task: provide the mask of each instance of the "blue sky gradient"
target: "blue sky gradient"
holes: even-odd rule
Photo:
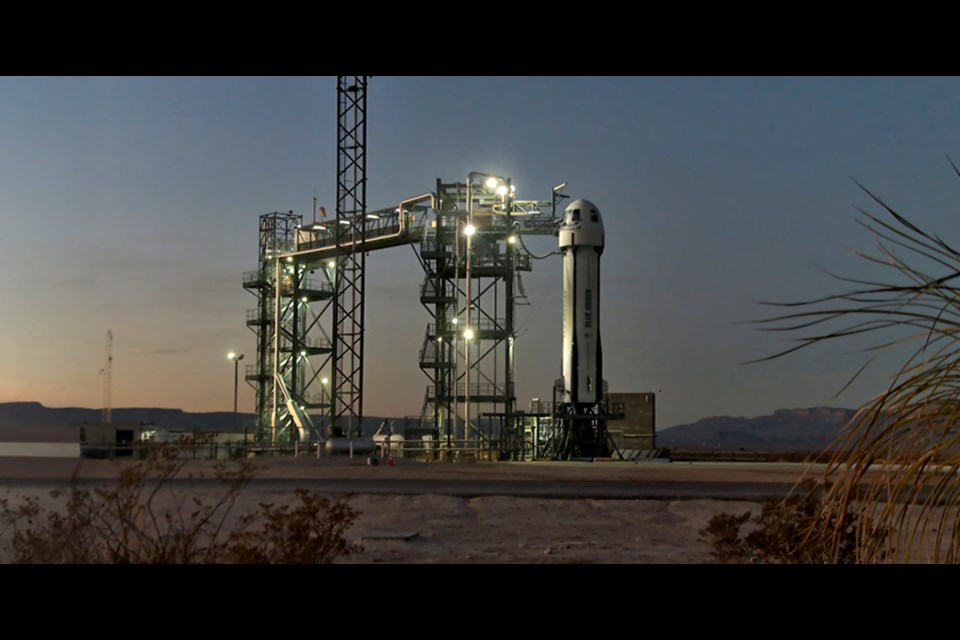
[[[521,199],[548,199],[553,185],[568,181],[567,194],[592,200],[603,212],[608,242],[602,260],[602,324],[605,376],[612,391],[657,391],[660,429],[714,415],[756,416],[781,408],[827,405],[853,407],[881,390],[892,367],[879,367],[838,398],[833,396],[865,359],[845,345],[823,346],[770,363],[738,364],[782,349],[784,338],[741,323],[771,314],[759,300],[793,301],[844,289],[817,267],[855,276],[878,273],[844,247],[871,248],[856,207],[879,210],[854,182],[858,180],[923,227],[959,245],[956,217],[960,183],[946,158],[960,156],[960,79],[940,77],[375,77],[368,88],[368,208],[387,207],[478,170],[511,177]],[[100,407],[105,333],[114,332],[113,407],[154,406],[199,411],[232,410],[233,372],[225,352],[236,349],[253,362],[256,341],[244,321],[256,298],[242,288],[242,273],[257,267],[257,220],[262,213],[292,210],[311,217],[313,198],[333,212],[336,200],[336,77],[5,77],[0,79],[0,211],[4,232],[0,236],[0,356],[0,401],[37,400],[49,406]],[[368,261],[365,414],[418,415],[428,380],[416,365],[428,314],[417,298],[422,272],[410,246],[371,253]],[[524,408],[533,396],[547,397],[561,365],[561,259],[538,261],[523,283],[532,304],[518,309],[518,403]],[[537,254],[555,249],[556,238],[531,238],[527,244]],[[253,410],[253,390],[241,385],[240,411]]]

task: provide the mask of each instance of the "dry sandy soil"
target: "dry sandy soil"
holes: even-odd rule
[[[711,547],[698,534],[715,513],[759,512],[760,503],[698,498],[665,499],[538,498],[506,495],[467,497],[426,493],[415,495],[354,494],[349,503],[361,513],[348,532],[348,539],[362,544],[362,551],[340,558],[339,564],[712,564]],[[732,469],[727,465],[676,463],[515,463],[421,463],[406,461],[402,464],[372,467],[358,462],[332,464],[307,458],[260,461],[259,478],[320,478],[429,479],[441,484],[446,480],[480,479],[569,480],[575,473],[577,481],[656,479],[729,482],[794,482],[804,471],[800,465],[763,466],[746,464]],[[24,459],[0,459],[0,478],[8,479],[0,497],[16,498],[31,495],[41,497],[49,507],[56,504],[49,496],[51,479],[61,479],[65,487],[78,461]],[[285,488],[246,490],[234,510],[239,513],[254,508],[261,501],[281,503],[293,495],[289,485]],[[77,476],[107,480],[118,477],[118,464],[106,461],[83,460]],[[210,464],[192,460],[186,471],[210,477]],[[212,500],[218,492],[216,483],[196,493],[203,500]]]
[[[344,563],[651,563],[712,563],[709,545],[701,540],[698,533],[715,513],[759,509],[759,504],[696,499],[681,500],[545,499],[498,496],[468,498],[432,495],[410,496],[366,496],[356,496],[353,503],[363,514],[350,534],[364,546],[363,552],[343,558]]]

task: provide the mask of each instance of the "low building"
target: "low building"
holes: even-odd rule
[[[132,457],[142,441],[144,431],[154,427],[141,423],[84,423],[79,426],[79,433],[80,455],[85,458],[94,458],[98,459],[122,457]]]
[[[37,457],[80,458],[80,446],[79,427],[68,425],[36,425],[32,426],[17,427],[9,426],[0,427],[0,457]]]
[[[607,393],[608,405],[622,407],[624,418],[615,420],[608,420],[607,425],[608,432],[620,450],[637,450],[644,451],[656,449],[655,410],[655,392],[635,392],[633,393]]]

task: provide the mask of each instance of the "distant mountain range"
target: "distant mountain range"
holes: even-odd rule
[[[231,430],[238,419],[241,423],[251,419],[253,415],[240,413],[236,416],[231,412],[191,413],[176,409],[150,408],[120,408],[112,410],[112,422],[117,423],[152,424],[163,428],[190,431],[218,431]],[[0,403],[0,426],[39,426],[88,424],[101,422],[101,410],[71,407],[63,408],[48,408],[37,402],[15,402],[13,403]]]
[[[739,417],[708,417],[694,423],[657,430],[656,443],[659,448],[765,451],[818,451],[830,445],[856,412],[850,409],[818,407],[803,409],[780,409],[770,415],[751,418]],[[191,413],[176,409],[152,408],[118,408],[112,410],[112,421],[117,424],[151,424],[171,431],[230,431],[251,424],[254,418],[253,414],[240,413],[235,417],[232,412]],[[19,427],[88,424],[101,422],[100,409],[75,408],[48,408],[37,402],[0,403],[0,427],[13,426]],[[383,421],[383,417],[364,417],[363,434],[372,435]],[[416,426],[413,420],[394,420],[395,429],[401,433],[406,426]]]
[[[680,425],[657,431],[656,446],[663,448],[679,448],[735,451],[740,450],[765,452],[780,451],[821,451],[833,442],[855,414],[855,410],[839,408],[817,407],[802,409],[780,409],[770,415],[751,418],[737,417],[708,417],[688,425]]]
[[[114,408],[111,412],[111,421],[115,424],[150,424],[163,429],[174,431],[200,432],[241,431],[254,422],[255,414],[226,412],[192,413],[176,409],[154,408]],[[0,403],[0,427],[7,426],[25,427],[34,426],[54,426],[92,424],[101,423],[101,409],[75,408],[49,408],[37,402]],[[363,417],[363,432],[368,435],[374,434],[384,418],[380,417]],[[395,429],[402,430],[406,425],[404,419],[394,420]]]

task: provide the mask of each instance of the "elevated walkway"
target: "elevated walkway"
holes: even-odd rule
[[[397,208],[384,209],[367,213],[363,221],[361,233],[356,233],[354,221],[346,219],[334,219],[303,226],[297,230],[296,250],[290,254],[305,260],[314,255],[319,259],[325,259],[357,250],[368,251],[418,243],[422,240],[424,226],[427,219],[427,215],[415,216],[418,212],[427,210],[421,207],[411,207],[404,209],[402,222]]]

